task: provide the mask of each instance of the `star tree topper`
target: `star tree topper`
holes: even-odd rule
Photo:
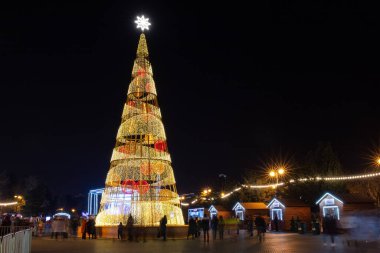
[[[145,29],[148,30],[149,30],[149,25],[150,27],[151,23],[149,23],[149,18],[145,18],[143,14],[141,17],[137,16],[137,20],[134,22],[137,24],[137,28],[140,28],[143,33]]]

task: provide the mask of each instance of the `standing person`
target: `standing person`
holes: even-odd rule
[[[323,234],[324,232],[323,239],[324,245],[325,247],[327,245],[326,238],[329,234],[331,242],[331,247],[335,247],[335,242],[334,238],[336,233],[337,233],[337,224],[336,220],[334,216],[330,214],[327,214],[325,218],[323,220]]]
[[[43,233],[44,221],[43,223],[42,219],[39,219],[38,224],[38,236],[41,237]]]
[[[264,235],[264,234],[266,230],[266,224],[264,218],[259,215],[260,216],[257,216],[255,220],[255,224],[257,229],[258,234],[259,242],[262,242],[264,238],[263,239]]]
[[[250,235],[250,237],[253,237],[254,227],[253,222],[253,218],[254,217],[250,216],[249,215],[247,225],[247,229]]]
[[[70,220],[70,228],[72,236],[77,237],[77,233],[79,225],[79,223],[78,216],[75,216],[73,215]]]
[[[209,232],[210,224],[209,224],[210,222],[209,217],[208,219],[207,214],[205,214],[203,219],[202,220],[202,225],[204,237],[204,242],[210,243],[209,242]]]
[[[279,221],[276,213],[273,221],[274,223],[275,231],[278,232],[279,230],[278,226],[279,227],[278,225]]]
[[[218,224],[218,219],[216,215],[215,214],[212,218],[211,223],[211,227],[213,235],[213,240],[217,240],[216,239]]]
[[[202,231],[202,222],[197,216],[196,221],[197,227],[196,236],[197,237],[201,236],[200,235],[201,229]]]
[[[134,222],[133,218],[131,214],[130,213],[127,221],[127,226],[128,240],[131,241],[133,240],[133,226]]]
[[[51,224],[52,231],[51,234],[51,239],[53,239],[53,238],[57,239],[57,218],[53,218],[53,220]]]
[[[166,230],[167,218],[165,214],[164,216],[160,221],[160,227],[161,233],[163,237],[163,240],[166,241]]]
[[[94,235],[95,233],[95,222],[93,218],[94,217],[90,217],[88,221],[87,222],[87,232],[89,239],[96,239]]]
[[[219,216],[218,230],[219,232],[219,239],[222,240],[224,239],[224,232],[225,222],[223,218],[223,216]]]
[[[87,227],[87,222],[86,218],[83,218],[81,223],[81,227],[82,239],[84,240],[86,239]]]
[[[121,221],[118,226],[118,239],[122,240],[120,239],[122,239],[123,226]]]
[[[194,239],[196,235],[197,230],[197,226],[196,222],[192,216],[189,221],[189,225],[188,230],[187,240],[189,239],[189,235],[193,236],[192,237],[192,239]]]

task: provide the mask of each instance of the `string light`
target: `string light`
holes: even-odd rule
[[[378,173],[370,173],[366,174],[354,175],[335,177],[315,177],[311,178],[291,179],[287,182],[289,183],[293,183],[311,181],[320,181],[322,180],[330,182],[333,181],[344,181],[361,179],[365,179],[375,177],[380,177],[380,172],[376,172]],[[220,199],[224,199],[228,197],[234,193],[241,190],[242,188],[259,189],[267,189],[271,188],[273,189],[279,186],[283,186],[286,185],[286,182],[280,182],[276,184],[253,185],[246,185],[244,184],[230,192],[226,193],[223,193],[220,197]],[[195,203],[194,200],[191,204]]]

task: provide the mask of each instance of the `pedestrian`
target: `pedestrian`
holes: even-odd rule
[[[214,215],[212,218],[211,223],[211,227],[213,236],[213,240],[217,240],[216,239],[218,224],[218,220],[217,215]]]
[[[204,237],[204,242],[210,243],[209,242],[209,232],[210,224],[209,224],[210,222],[209,217],[208,219],[207,214],[205,214],[203,219],[202,220],[202,225]]]
[[[38,225],[38,235],[40,238],[43,234],[44,223],[41,218],[40,220],[39,218]]]
[[[335,247],[335,242],[334,238],[337,232],[337,222],[334,216],[330,214],[327,214],[325,218],[323,220],[323,225],[322,223],[323,229],[323,240],[324,246],[327,246],[327,239],[326,237],[330,236],[331,243],[331,247]]]
[[[161,235],[163,236],[163,240],[166,241],[166,230],[167,218],[165,214],[162,219],[160,221],[160,227]]]
[[[77,233],[79,224],[78,216],[74,215],[73,215],[70,220],[70,227],[72,236],[75,238],[77,237]]]
[[[199,237],[202,229],[202,222],[197,216],[196,221],[197,227],[196,236],[197,237]]]
[[[264,219],[264,218],[259,215],[260,216],[257,216],[255,220],[255,224],[257,229],[258,234],[259,242],[261,242],[263,241],[266,230],[266,223]]]
[[[252,216],[248,216],[247,225],[247,229],[250,236],[251,237],[253,237],[254,227],[253,222],[253,218]]]
[[[131,214],[130,213],[127,221],[127,227],[128,239],[129,241],[133,241],[133,226],[134,222],[133,218]]]
[[[225,222],[223,218],[223,216],[219,216],[218,230],[219,232],[219,239],[222,240],[224,239],[224,232]]]
[[[123,229],[123,225],[121,221],[118,226],[118,239],[120,239],[121,241],[122,237]]]
[[[91,216],[87,222],[87,232],[89,239],[96,239],[95,222],[94,218],[92,217]]]
[[[84,240],[86,239],[87,227],[87,222],[86,218],[83,218],[81,223],[81,227],[82,239]]]
[[[192,236],[192,239],[194,239],[197,231],[197,226],[196,222],[192,216],[189,221],[188,232],[187,236],[187,240],[188,240],[190,235]]]
[[[278,222],[279,224],[279,222],[277,214],[276,213],[273,221],[274,223],[275,231],[278,232],[279,230]]]
[[[54,218],[51,225],[52,229],[51,235],[51,239],[55,238],[56,240],[57,238],[57,218]]]

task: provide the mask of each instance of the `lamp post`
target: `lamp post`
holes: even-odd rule
[[[275,187],[276,191],[276,196],[277,194],[277,189],[279,181],[279,177],[285,174],[285,169],[282,167],[278,167],[280,168],[272,170],[269,172],[269,176],[273,178],[274,176],[276,179],[276,183]]]

